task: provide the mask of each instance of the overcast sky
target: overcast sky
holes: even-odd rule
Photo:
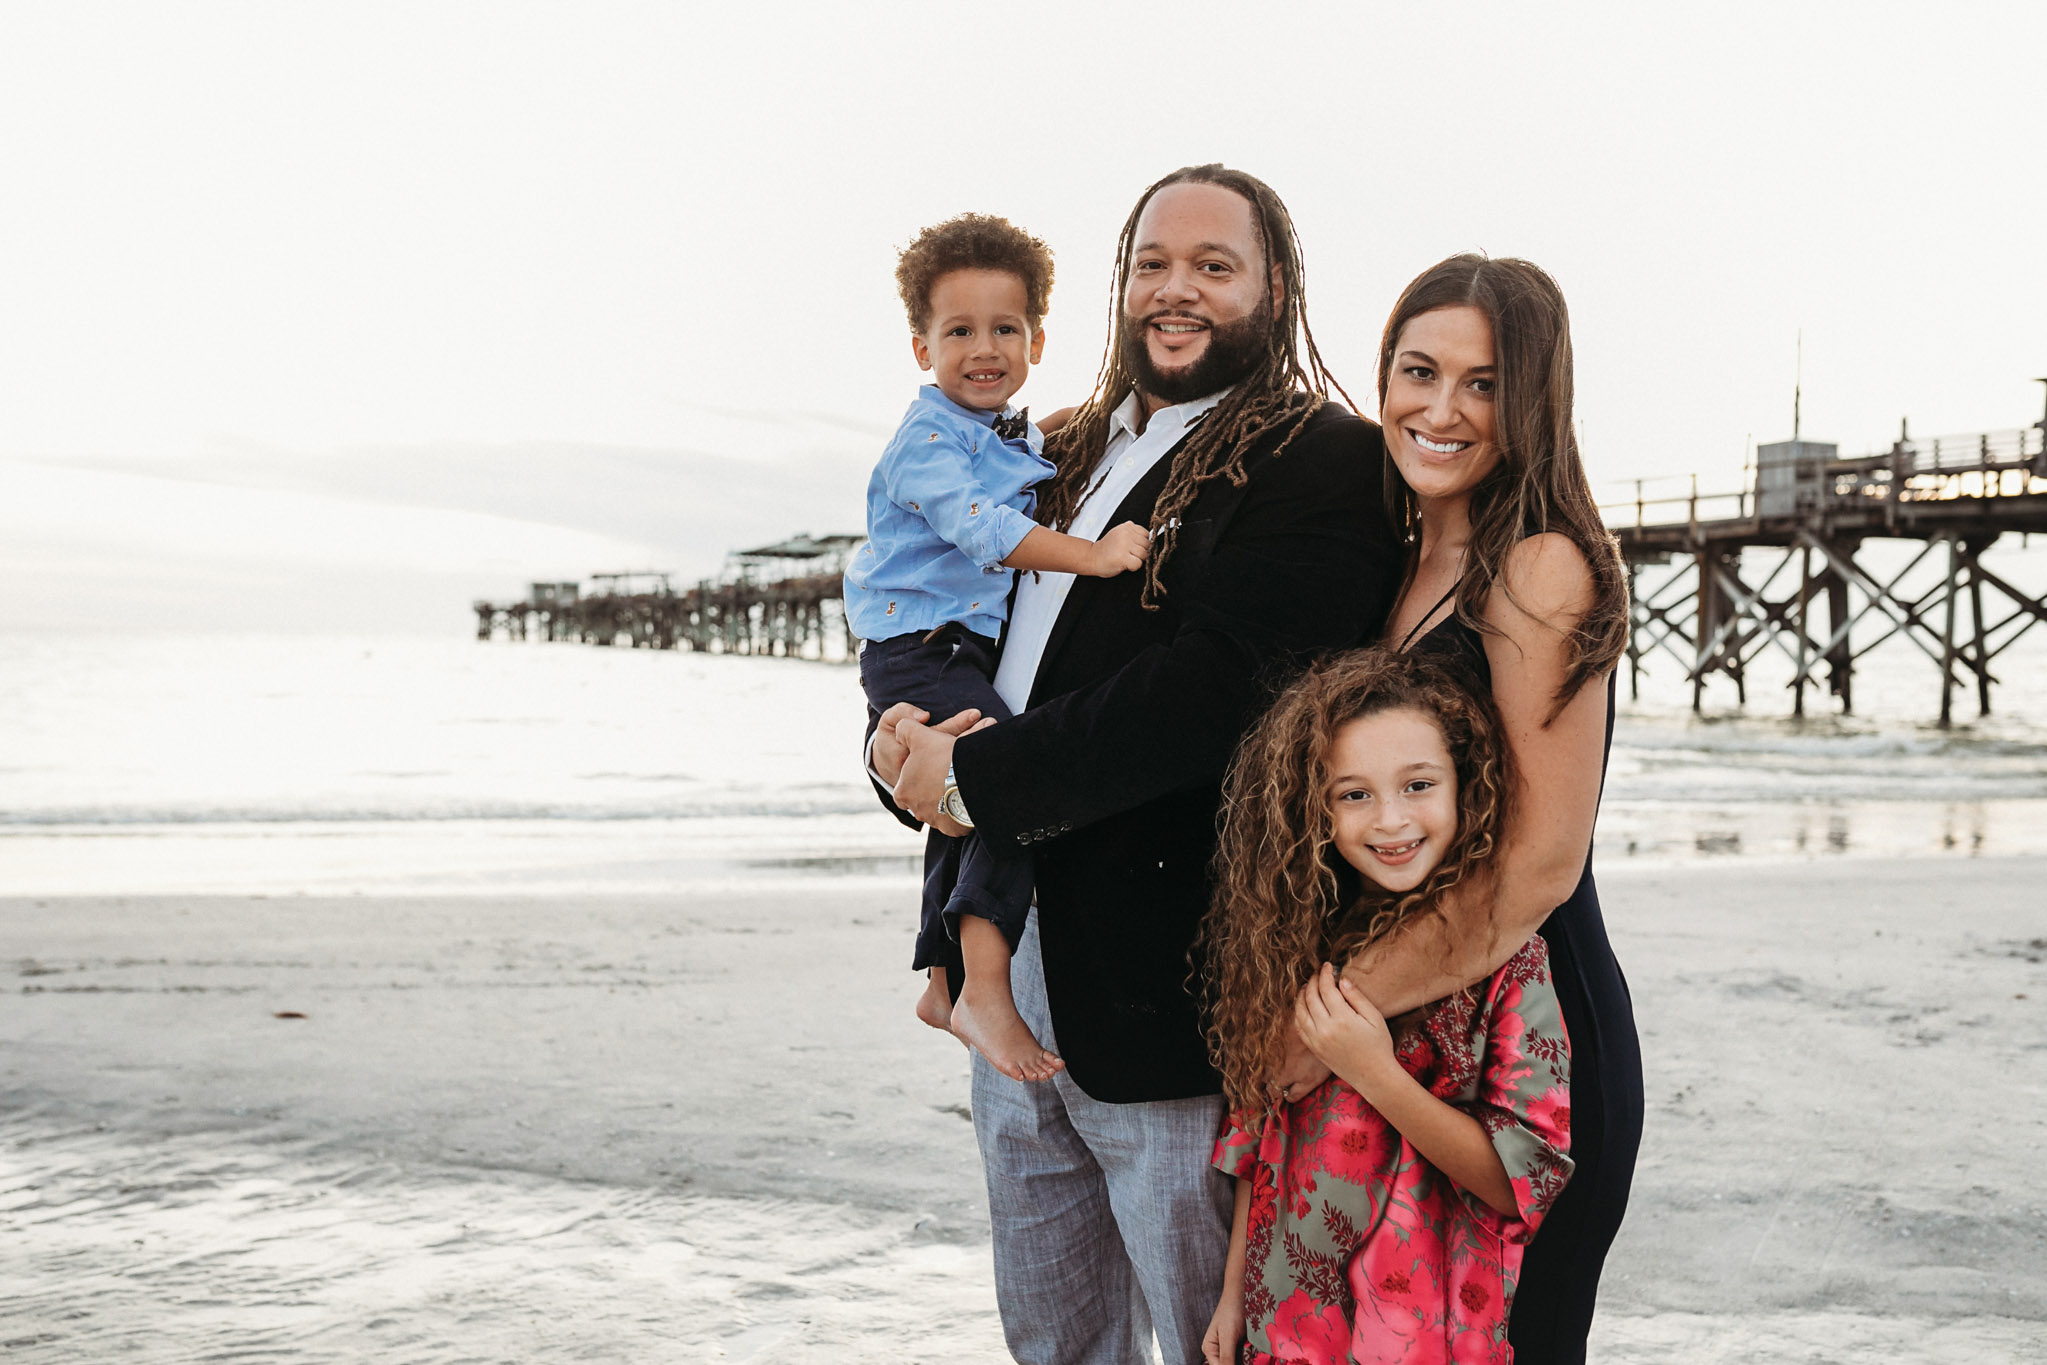
[[[1748,440],[1788,436],[1796,336],[1803,329],[1805,434],[1858,451],[1887,444],[1903,414],[1923,433],[2031,424],[2047,370],[2046,6],[2035,4],[1502,5],[912,4],[97,4],[68,1],[0,7],[0,457],[67,460],[327,459],[354,449],[564,443],[750,457],[747,414],[803,413],[842,462],[852,518],[869,459],[918,382],[890,275],[896,250],[926,223],[968,209],[1007,214],[1053,244],[1059,265],[1045,360],[1021,397],[1041,411],[1082,397],[1100,361],[1114,233],[1142,185],[1175,165],[1218,159],[1265,177],[1290,204],[1307,250],[1311,325],[1340,380],[1366,400],[1379,325],[1404,282],[1443,255],[1471,248],[1532,258],[1558,276],[1574,309],[1581,416],[1595,482],[1696,470],[1731,484]]]

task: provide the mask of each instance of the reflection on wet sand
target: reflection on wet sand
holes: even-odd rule
[[[1757,860],[1847,857],[1984,857],[2047,853],[2047,799],[2003,799],[1992,801],[1876,801],[1712,803],[1610,798],[1603,807],[1595,837],[1596,861],[1606,865],[1630,861],[1655,863],[1734,858]]]
[[[506,1172],[393,1163],[330,1152],[300,1141],[226,1140],[216,1133],[135,1138],[16,1116],[0,1126],[0,1238],[9,1248],[0,1286],[14,1329],[0,1345],[10,1358],[50,1361],[253,1359],[299,1362],[539,1360],[992,1361],[1001,1357],[985,1250],[929,1238],[913,1217],[782,1200],[699,1196]],[[929,1357],[911,1343],[950,1343]]]

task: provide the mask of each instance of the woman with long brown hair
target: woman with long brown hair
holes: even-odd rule
[[[1527,1253],[1510,1326],[1518,1362],[1582,1361],[1603,1260],[1626,1208],[1643,1112],[1640,1054],[1628,991],[1607,939],[1591,872],[1590,846],[1611,732],[1613,671],[1626,646],[1628,615],[1625,570],[1588,489],[1572,420],[1573,368],[1567,309],[1555,281],[1529,262],[1466,254],[1442,261],[1407,286],[1385,328],[1378,361],[1388,512],[1407,550],[1405,576],[1384,638],[1398,648],[1442,654],[1491,696],[1501,718],[1515,775],[1509,820],[1488,886],[1452,888],[1439,915],[1411,921],[1348,957],[1344,974],[1388,1017],[1456,992],[1489,976],[1535,932],[1547,942],[1573,1056],[1570,1133],[1576,1173]],[[1300,1096],[1329,1073],[1300,1057],[1280,1077],[1286,1097]]]

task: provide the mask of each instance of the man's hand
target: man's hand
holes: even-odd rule
[[[1049,436],[1068,423],[1078,411],[1078,406],[1069,406],[1058,409],[1044,417],[1036,420],[1036,424],[1044,435]]]
[[[1110,577],[1141,568],[1150,550],[1150,534],[1147,528],[1134,522],[1125,522],[1111,529],[1095,542],[1089,557],[1089,576]]]
[[[906,721],[922,724],[929,722],[929,713],[906,702],[893,705],[881,714],[870,752],[870,757],[874,772],[888,785],[897,786],[909,749],[897,727]],[[955,736],[978,728],[982,718],[979,710],[970,708],[931,728]]]
[[[995,723],[992,718],[980,719],[977,712],[964,712],[937,728],[900,718],[894,728],[895,735],[907,746],[908,756],[902,765],[895,792],[895,803],[940,833],[959,838],[970,831],[940,811],[956,733],[970,733]],[[972,722],[961,722],[967,716],[977,717]]]

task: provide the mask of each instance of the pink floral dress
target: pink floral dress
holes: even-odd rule
[[[1216,1146],[1214,1165],[1251,1184],[1245,1293],[1246,1365],[1285,1362],[1377,1363],[1512,1362],[1506,1325],[1524,1248],[1569,1177],[1569,1049],[1543,941],[1537,936],[1479,988],[1436,1004],[1395,1038],[1398,1059],[1432,1094],[1476,1117],[1490,1134],[1512,1183],[1518,1212],[1503,1217],[1435,1169],[1349,1085],[1333,1077],[1311,1094],[1264,1117],[1232,1113]]]

